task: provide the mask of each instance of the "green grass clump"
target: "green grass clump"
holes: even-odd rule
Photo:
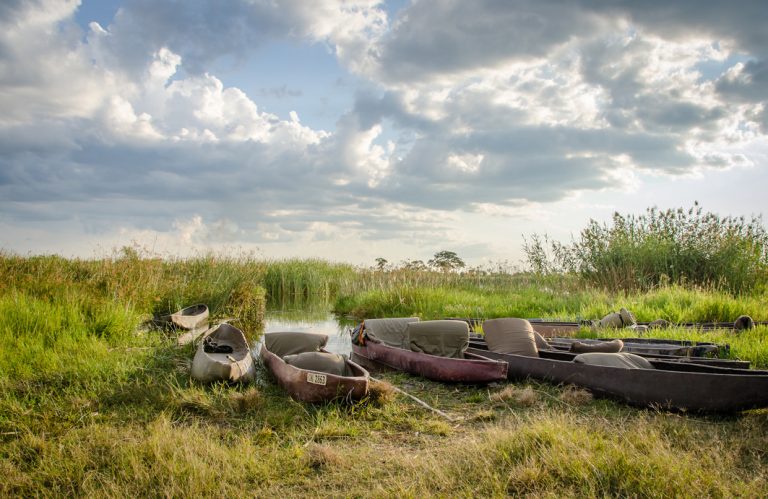
[[[704,213],[698,203],[687,211],[682,209],[661,211],[651,207],[641,216],[614,214],[611,224],[600,224],[593,219],[571,244],[552,242],[548,251],[546,237],[533,236],[524,246],[528,261],[535,272],[544,273],[562,271],[576,273],[593,285],[614,290],[640,289],[645,290],[670,283],[688,285],[710,286],[736,293],[746,292],[757,285],[762,285],[768,273],[768,235],[760,217],[745,218],[724,217],[711,213]]]

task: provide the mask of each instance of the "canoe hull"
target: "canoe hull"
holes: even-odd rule
[[[369,387],[369,372],[355,362],[347,360],[347,364],[352,370],[355,376],[340,376],[301,369],[288,364],[281,358],[267,349],[265,345],[261,346],[260,356],[266,367],[272,372],[280,386],[287,391],[292,398],[299,401],[314,403],[340,399],[349,401],[361,399],[367,395]]]
[[[652,361],[656,369],[627,369],[579,364],[570,361],[479,351],[490,358],[507,361],[509,365],[508,374],[510,379],[532,378],[558,383],[572,384],[586,388],[600,395],[621,399],[633,405],[706,412],[732,412],[755,408],[768,407],[768,371],[729,369],[688,364]]]
[[[191,376],[201,382],[208,383],[217,381],[240,382],[249,382],[255,378],[255,364],[246,338],[242,331],[228,324],[221,324],[208,332],[205,336],[215,339],[219,344],[231,346],[233,350],[231,353],[210,353],[205,351],[205,342],[201,340],[193,359],[191,371]]]
[[[352,345],[354,355],[356,355],[391,368],[437,381],[471,383],[487,383],[507,379],[507,366],[506,362],[489,359],[481,354],[470,353],[463,359],[441,357],[407,350],[368,341],[365,346]]]

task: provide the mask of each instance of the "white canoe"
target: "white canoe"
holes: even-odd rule
[[[209,331],[203,338],[198,347],[192,363],[191,376],[201,382],[227,381],[238,382],[246,382],[252,380],[255,375],[255,365],[247,339],[241,330],[229,324],[220,324]]]

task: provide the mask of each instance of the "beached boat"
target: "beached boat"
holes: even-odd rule
[[[533,354],[505,353],[497,350],[509,338],[532,338],[532,328],[528,332],[519,319],[497,319],[492,323],[484,325],[489,346],[495,351],[468,349],[473,352],[508,363],[508,375],[510,379],[534,378],[552,382],[572,384],[584,387],[598,394],[618,398],[635,405],[696,411],[730,412],[754,408],[768,407],[768,371],[722,368],[691,363],[663,361],[643,358],[630,353],[586,353],[582,354],[560,351],[533,349]]]
[[[618,398],[635,405],[652,406],[698,411],[731,412],[753,408],[768,407],[768,371],[722,368],[687,362],[672,362],[648,359],[654,369],[631,369],[583,364],[573,361],[579,354],[555,351],[540,351],[538,357],[498,353],[470,348],[467,350],[509,363],[508,378],[513,379],[535,378],[556,383],[572,384],[584,387],[598,394]]]
[[[247,339],[241,330],[229,324],[224,323],[210,329],[205,335],[199,345],[192,363],[191,376],[202,382],[224,381],[245,382],[252,380],[255,375],[255,367]]]
[[[687,355],[679,355],[659,353],[650,353],[635,349],[631,353],[646,358],[671,362],[686,363],[694,363],[718,367],[738,369],[749,369],[751,365],[750,361],[711,357],[703,357]],[[483,337],[477,336],[470,337],[469,347],[474,350],[487,351],[488,347]],[[557,348],[553,346],[548,350],[563,352],[568,352],[570,348]],[[629,343],[633,339],[622,339]],[[621,352],[627,352],[626,348],[621,348]],[[586,342],[582,338],[579,342]],[[546,339],[551,341],[551,338]],[[626,347],[627,343],[623,344]]]
[[[260,352],[261,358],[267,368],[272,372],[280,386],[288,392],[290,396],[296,400],[307,402],[322,402],[336,399],[355,400],[362,398],[368,393],[369,383],[369,373],[363,367],[341,355],[327,352],[324,348],[328,340],[328,335],[302,332],[275,332],[266,334]]]
[[[158,321],[172,327],[185,330],[199,329],[201,328],[205,329],[208,327],[209,309],[205,304],[197,304],[182,309],[172,314],[166,315],[159,317]]]
[[[203,304],[197,304],[182,309],[172,314],[165,315],[155,318],[153,323],[157,326],[172,330],[181,331],[185,331],[177,339],[179,345],[184,345],[192,342],[196,339],[208,329],[209,319],[209,310],[207,306]]]
[[[398,319],[372,319],[364,321],[353,333],[353,353],[365,361],[438,381],[473,383],[485,383],[507,379],[507,363],[490,359],[480,354],[466,351],[469,341],[469,328],[465,322],[448,320],[420,322],[418,318],[400,318]]]

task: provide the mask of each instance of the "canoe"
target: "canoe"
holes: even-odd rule
[[[709,342],[696,342],[692,341],[649,338],[620,338],[624,344],[623,351],[632,353],[672,355],[700,357],[717,356],[721,351],[726,355],[729,351],[729,345],[720,345]],[[579,342],[589,344],[598,344],[613,340],[613,338],[589,339],[553,337],[545,339],[554,349],[569,350],[574,342]]]
[[[743,369],[748,369],[752,366],[749,361],[736,360],[702,356],[711,354],[716,355],[721,351],[727,354],[730,346],[707,343],[699,343],[682,340],[654,339],[640,338],[621,338],[625,345],[621,352],[628,352],[642,357],[675,362],[683,362],[720,367]],[[545,338],[553,350],[568,352],[571,344],[577,341],[589,344],[611,341],[611,339],[549,338]],[[470,347],[484,351],[488,349],[483,336],[470,336]]]
[[[255,376],[255,366],[247,339],[241,330],[229,324],[224,323],[210,329],[205,335],[199,345],[192,363],[191,376],[201,382],[227,381],[234,382],[246,382],[252,380]]]
[[[172,314],[161,316],[154,320],[155,325],[173,330],[185,331],[185,333],[180,335],[177,340],[179,345],[184,345],[192,342],[196,339],[208,329],[209,314],[209,310],[207,306],[203,304],[196,304],[182,309]]]
[[[309,352],[324,354],[330,356],[334,356],[324,348],[328,340],[328,335],[300,332],[281,332],[277,333],[266,333],[264,342],[259,353],[263,363],[274,376],[279,384],[295,400],[313,403],[341,399],[348,401],[361,399],[367,395],[369,387],[369,374],[367,370],[351,360],[344,358],[344,374],[335,373],[321,370],[304,368],[286,362],[285,358],[298,359],[298,355]],[[299,345],[286,350],[286,340],[297,340],[292,345]],[[278,337],[274,335],[290,335],[291,337]]]
[[[768,407],[768,371],[757,370],[720,368],[689,363],[678,363],[648,359],[655,369],[626,369],[575,363],[573,359],[577,354],[554,351],[539,351],[539,357],[531,357],[480,350],[476,352],[490,358],[508,362],[508,379],[534,378],[557,383],[566,383],[584,387],[597,394],[620,399],[634,405],[704,412],[732,412],[755,408]]]
[[[172,314],[161,316],[158,321],[174,328],[186,330],[199,329],[208,327],[209,311],[208,307],[203,304],[197,304],[182,309]]]
[[[383,365],[393,369],[424,377],[435,381],[450,382],[475,383],[479,384],[503,380],[507,378],[507,363],[491,359],[479,353],[465,352],[464,358],[450,358],[432,355],[420,352],[416,352],[386,345],[382,343],[367,342],[364,346],[352,344],[352,350],[354,354],[363,358],[367,361]]]

